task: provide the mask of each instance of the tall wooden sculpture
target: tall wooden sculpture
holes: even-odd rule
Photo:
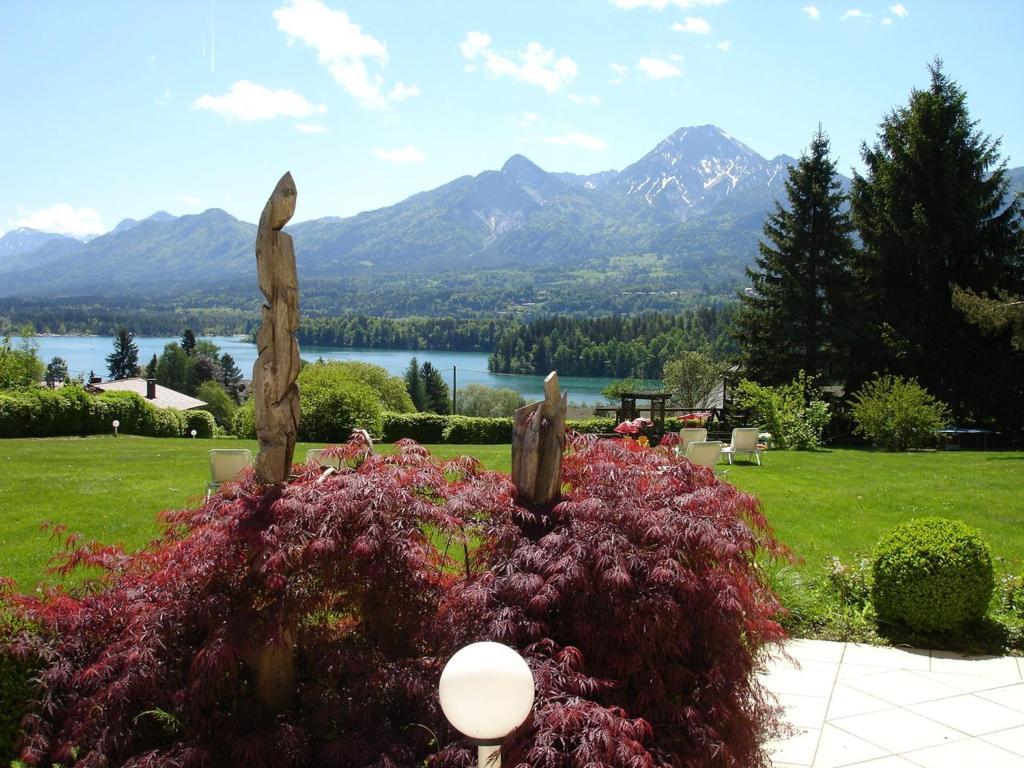
[[[279,484],[287,479],[291,468],[300,415],[297,381],[300,366],[299,349],[295,336],[299,323],[297,272],[292,237],[281,230],[294,214],[297,191],[290,173],[285,173],[276,186],[261,215],[256,242],[256,255],[259,287],[266,300],[262,308],[262,322],[256,338],[258,355],[253,372],[253,392],[256,430],[260,448],[255,465],[256,477],[262,484]]]
[[[550,507],[559,501],[560,492],[562,457],[565,441],[565,427],[567,408],[567,393],[561,393],[556,372],[551,372],[544,380],[545,399],[517,409],[514,414],[512,445],[512,478],[518,492],[519,502],[528,507]]]

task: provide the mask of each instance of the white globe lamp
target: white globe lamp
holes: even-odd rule
[[[192,429],[190,433],[192,438],[195,439],[197,435],[197,431],[196,429]]]
[[[526,720],[532,709],[534,698],[534,680],[530,669],[525,660],[512,648],[496,642],[477,642],[460,649],[447,663],[440,677],[439,696],[442,710],[452,726],[478,745],[478,759],[480,768],[500,768],[500,746],[503,739]]]
[[[114,436],[116,437],[118,433],[118,429],[120,425],[120,421],[116,419],[112,421],[112,425],[114,432]]]

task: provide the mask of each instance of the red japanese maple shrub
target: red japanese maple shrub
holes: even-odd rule
[[[515,646],[528,658],[538,683],[534,715],[507,741],[506,766],[750,766],[765,762],[756,745],[772,714],[751,674],[759,648],[781,638],[775,599],[759,580],[752,558],[759,547],[777,548],[753,500],[667,452],[629,453],[612,441],[575,440],[565,460],[566,500],[548,513],[518,507],[512,482],[468,457],[436,466],[421,446],[402,440],[396,456],[376,455],[360,440],[331,450],[343,468],[323,476],[318,466],[296,467],[299,476],[285,488],[260,488],[250,476],[197,508],[165,514],[167,534],[138,554],[92,544],[72,547],[61,567],[99,566],[104,576],[80,595],[54,589],[40,597],[5,595],[3,603],[36,628],[20,634],[8,650],[42,659],[38,695],[23,724],[28,735],[20,756],[29,765],[124,766],[415,766],[453,768],[472,765],[474,756],[441,715],[435,692],[442,665],[465,642],[491,638]],[[479,537],[482,543],[463,563],[445,556],[466,543]]]

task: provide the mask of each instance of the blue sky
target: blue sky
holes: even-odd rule
[[[22,225],[80,235],[109,231],[124,217],[142,218],[161,208],[179,216],[217,207],[254,222],[280,174],[291,169],[300,193],[295,221],[378,208],[466,174],[497,168],[513,153],[523,153],[548,170],[584,173],[625,167],[678,127],[714,123],[765,156],[800,153],[820,121],[829,135],[843,173],[859,163],[859,142],[874,140],[880,118],[928,82],[926,64],[937,54],[968,93],[969,107],[983,130],[1000,137],[1011,166],[1024,165],[1024,102],[1022,98],[1024,1],[973,2],[841,0],[357,0],[181,0],[177,2],[94,0],[5,0],[0,6],[0,79],[5,104],[0,129],[4,184],[0,193],[0,232]]]

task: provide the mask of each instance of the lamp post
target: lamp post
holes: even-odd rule
[[[192,429],[190,433],[192,438],[195,439],[197,435],[197,431],[196,429]]]
[[[534,698],[534,680],[528,665],[516,651],[502,644],[493,642],[477,642],[460,649],[447,663],[441,675],[439,686],[439,696],[442,709],[450,723],[478,746],[478,768],[500,768],[501,742],[507,735],[526,720],[532,709]]]
[[[117,437],[118,435],[118,429],[120,425],[120,421],[116,419],[112,421],[112,425],[114,432],[114,436]]]

